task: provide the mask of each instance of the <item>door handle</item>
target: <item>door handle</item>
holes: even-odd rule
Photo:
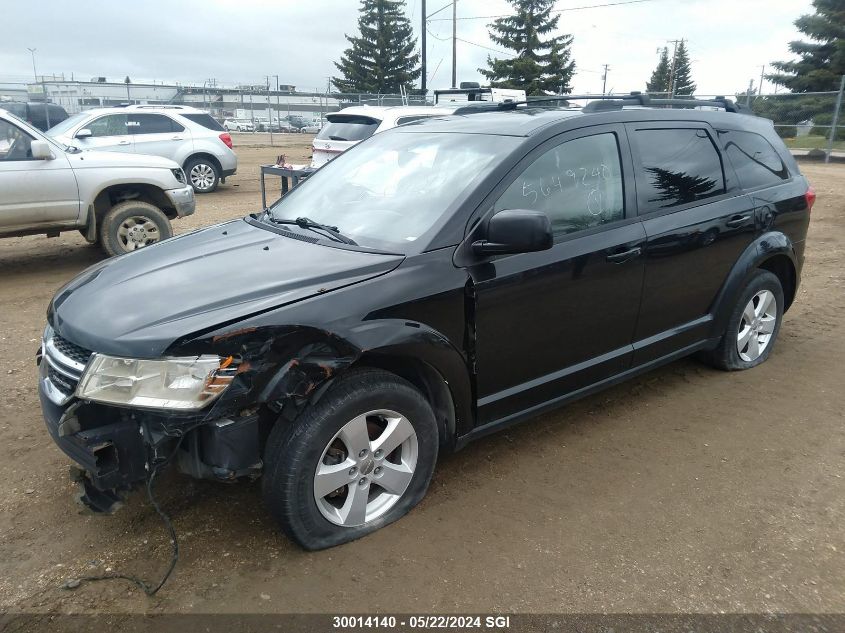
[[[177,136],[175,136],[170,139],[172,140],[183,140],[183,137]]]
[[[118,145],[125,146],[125,145],[129,145],[131,143],[128,141],[124,140],[119,142]]]
[[[635,257],[640,255],[642,251],[641,247],[636,247],[623,252],[611,254],[606,256],[606,261],[612,263],[624,263]]]
[[[751,215],[744,215],[742,216],[734,216],[726,222],[726,226],[730,228],[737,228],[743,226],[751,219]]]

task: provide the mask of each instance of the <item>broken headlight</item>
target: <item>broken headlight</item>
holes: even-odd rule
[[[112,404],[152,408],[193,410],[202,408],[220,395],[231,383],[237,370],[232,357],[223,358],[216,356],[180,357],[155,360],[127,359],[95,354],[89,363],[77,387],[76,396],[82,399]]]

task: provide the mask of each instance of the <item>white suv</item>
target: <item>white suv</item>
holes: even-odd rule
[[[325,164],[344,151],[375,134],[400,125],[423,119],[439,116],[448,116],[454,112],[458,105],[434,106],[365,106],[348,107],[325,116],[326,120],[317,131],[317,135],[312,143],[312,156],[311,167],[317,168]]]
[[[53,237],[64,231],[78,230],[90,243],[99,243],[108,255],[117,255],[143,248],[172,236],[171,219],[192,214],[195,209],[194,193],[181,167],[172,160],[154,156],[120,154],[109,152],[82,151],[75,147],[62,145],[6,111],[0,110],[0,238],[41,233]]]
[[[207,193],[215,190],[220,182],[225,182],[225,178],[236,173],[237,157],[232,150],[232,139],[226,130],[205,111],[185,106],[162,106],[131,105],[88,110],[70,117],[47,131],[48,135],[65,145],[75,145],[81,148],[161,156],[175,161],[183,167],[196,193]]]

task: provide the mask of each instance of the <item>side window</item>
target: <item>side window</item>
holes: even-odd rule
[[[638,177],[639,214],[686,204],[725,193],[725,182],[720,155],[706,130],[690,128],[672,129],[641,129],[635,131],[634,138],[643,171]]]
[[[20,161],[32,159],[31,148],[32,137],[16,126],[4,120],[0,119],[0,161]]]
[[[115,114],[113,115],[106,115],[98,118],[83,126],[91,131],[93,137],[120,136],[130,134],[127,130],[127,116],[124,114]]]
[[[621,161],[616,135],[610,132],[567,141],[547,151],[536,159],[510,186],[493,206],[496,211],[507,209],[531,209],[546,212],[556,234],[564,234],[593,227],[624,218],[624,203]]]
[[[763,186],[778,184],[783,181],[789,179],[790,175],[784,163],[772,145],[762,136],[752,132],[734,131],[720,132],[720,137],[724,143],[725,150],[732,164],[743,187],[748,189]]]
[[[158,114],[131,114],[128,118],[128,126],[132,134],[140,135],[143,134],[156,134],[178,132],[184,131],[184,127],[166,116]]]

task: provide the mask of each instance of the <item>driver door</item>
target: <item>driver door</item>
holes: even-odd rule
[[[33,159],[30,146],[34,138],[20,127],[5,119],[0,118],[0,204],[0,233],[35,228],[42,226],[72,225],[78,221],[80,205],[77,183],[66,154],[53,147],[54,158],[50,160]]]
[[[491,212],[507,209],[543,210],[551,220],[555,241],[551,250],[503,256],[468,268],[475,290],[475,346],[479,424],[502,423],[538,411],[592,385],[607,380],[629,368],[633,354],[632,342],[639,310],[644,271],[642,252],[646,235],[641,222],[637,219],[631,184],[632,176],[624,128],[612,126],[598,126],[552,139],[536,148],[516,167],[504,191],[497,195]]]
[[[89,129],[92,136],[84,137],[75,137],[75,143],[82,149],[127,152],[132,152],[134,147],[133,136],[128,124],[128,116],[124,113],[115,113],[101,116],[91,121],[81,129]]]

